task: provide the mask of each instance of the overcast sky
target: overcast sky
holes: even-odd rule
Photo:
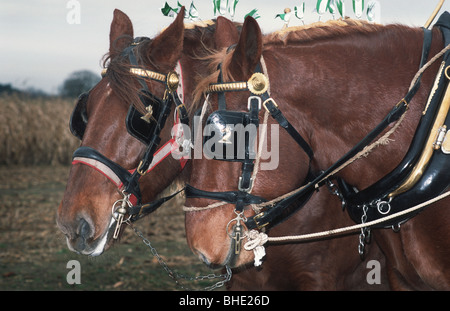
[[[63,81],[71,72],[86,69],[101,73],[101,59],[108,49],[109,30],[114,8],[118,8],[125,12],[132,20],[136,36],[146,36],[153,37],[172,22],[172,18],[163,16],[160,10],[166,1],[158,0],[0,0],[0,41],[1,45],[0,70],[0,84],[10,83],[17,88],[38,88],[50,93],[56,93]],[[306,7],[304,21],[308,23],[318,21],[319,15],[313,12],[317,0],[238,0],[234,21],[243,21],[244,16],[256,7],[260,16],[258,20],[262,29],[266,33],[279,29],[283,26],[283,21],[274,18],[276,14],[283,12],[284,8],[298,6],[304,1]],[[381,23],[400,23],[412,26],[423,26],[439,1],[435,0],[379,0],[381,12]],[[201,19],[213,19],[212,0],[193,0]],[[80,5],[80,22],[69,23],[72,8],[67,6],[70,1],[77,1]],[[345,0],[346,16],[354,17],[351,0]],[[290,26],[300,25],[301,21],[292,16]],[[450,11],[450,1],[446,1],[441,11]],[[182,5],[189,6],[192,0],[179,0]],[[327,13],[321,19],[327,20],[333,17]],[[173,7],[176,6],[176,0],[167,1]]]

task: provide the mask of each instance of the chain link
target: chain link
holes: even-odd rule
[[[365,245],[370,242],[371,232],[370,228],[366,227],[363,227],[359,236],[359,239],[358,252],[362,260],[364,259],[365,251]],[[363,209],[363,214],[361,217],[361,223],[363,224],[367,222],[367,215],[368,207],[369,206],[365,205],[361,208]]]
[[[211,291],[224,286],[228,282],[229,282],[232,276],[232,272],[229,266],[225,266],[227,272],[224,274],[217,275],[213,273],[207,275],[201,276],[187,276],[173,271],[167,264],[159,254],[156,249],[152,246],[150,241],[145,237],[141,231],[134,226],[127,220],[127,223],[134,231],[138,237],[140,237],[145,245],[148,246],[153,256],[157,259],[159,263],[167,273],[168,273],[169,277],[173,279],[177,286],[184,290],[189,290],[187,291],[196,290],[200,290]],[[181,279],[188,281],[199,281],[204,280],[223,279],[214,284],[206,287],[202,289],[192,289],[185,286],[178,281]]]

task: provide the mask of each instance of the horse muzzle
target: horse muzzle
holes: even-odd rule
[[[102,254],[112,243],[112,237],[114,233],[116,220],[112,218],[107,228],[103,233],[96,237],[96,230],[92,221],[88,218],[80,218],[77,222],[69,226],[65,224],[59,219],[57,221],[58,226],[62,232],[66,235],[66,241],[69,249],[74,252],[89,256],[97,256]]]

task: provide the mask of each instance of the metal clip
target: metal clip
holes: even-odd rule
[[[235,253],[236,255],[240,254],[241,247],[241,243],[242,235],[241,236],[242,230],[242,226],[239,225],[241,224],[236,224],[236,225],[233,230],[233,238],[236,242],[235,243]]]
[[[249,180],[249,184],[247,188],[245,188],[242,186],[243,180],[242,176],[240,176],[239,179],[238,185],[238,189],[239,191],[248,192],[252,189],[253,183],[253,178],[250,178]]]
[[[236,255],[240,254],[241,248],[241,242],[243,238],[243,234],[242,230],[241,221],[245,221],[247,220],[245,216],[244,217],[243,212],[239,213],[235,211],[234,211],[237,216],[228,223],[226,228],[228,236],[232,239],[235,240],[235,253]],[[230,233],[229,226],[234,222],[236,222],[232,229],[232,233]]]
[[[116,224],[113,236],[113,239],[117,239],[119,235],[120,231],[120,229],[123,223],[128,221],[129,219],[125,220],[124,221],[126,212],[127,214],[127,208],[126,210],[127,204],[130,208],[132,206],[131,202],[129,200],[130,194],[126,195],[127,194],[124,194],[124,198],[116,201],[113,205],[112,210],[112,215],[115,220],[116,220]],[[116,210],[116,206],[120,203],[120,207]],[[117,214],[117,216],[114,215]]]
[[[251,106],[251,101],[254,99],[258,101],[258,110],[261,110],[262,106],[261,101],[261,97],[257,96],[250,96],[248,99],[248,110],[250,110]]]
[[[442,125],[438,130],[436,141],[433,144],[434,149],[437,150],[440,148],[444,140],[447,130],[447,129],[446,125]]]

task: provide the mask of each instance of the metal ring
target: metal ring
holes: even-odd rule
[[[114,214],[116,213],[116,209],[120,208],[121,207],[124,200],[125,199],[120,199],[116,201],[112,206],[112,216],[117,222],[117,219]],[[116,208],[116,205],[119,204],[118,208]]]
[[[377,203],[377,209],[380,214],[385,215],[389,213],[391,209],[390,203],[385,201],[381,201]],[[382,207],[384,207],[387,206],[387,210],[385,211],[382,210]]]
[[[124,195],[125,197],[114,202],[114,203],[112,206],[112,211],[111,209],[112,215],[112,219],[113,217],[116,221],[118,220],[115,215],[117,212],[118,214],[117,210],[122,207],[124,201],[128,206],[130,209],[132,206],[131,202],[129,200],[129,196],[131,195]],[[123,220],[123,222],[128,222],[133,217],[130,214],[128,218]],[[117,209],[116,206],[117,204],[120,204]]]
[[[446,78],[450,80],[450,76],[449,72],[450,66],[447,66],[444,72],[445,72],[445,74]]]
[[[235,219],[230,220],[227,225],[226,228],[227,235],[232,239],[233,237],[230,233],[229,228],[230,224],[234,221],[237,222],[237,218],[233,218]]]

